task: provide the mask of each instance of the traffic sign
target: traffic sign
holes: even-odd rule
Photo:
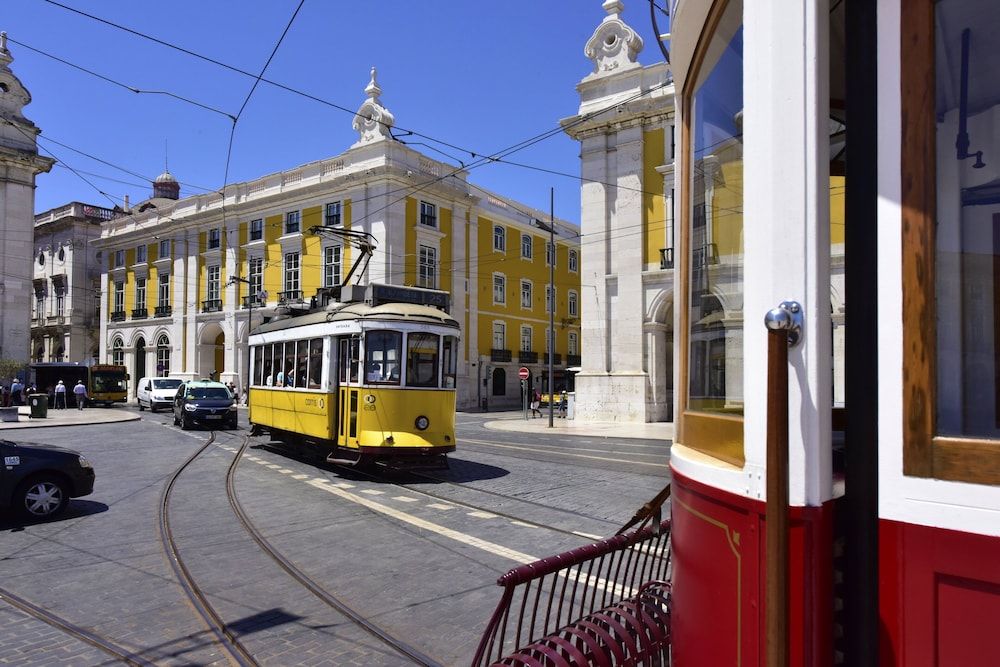
[[[520,367],[518,373],[520,380],[526,380],[529,378],[530,372],[528,368],[524,367]]]

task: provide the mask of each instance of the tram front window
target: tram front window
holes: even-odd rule
[[[398,385],[400,381],[400,366],[402,347],[402,333],[395,331],[372,331],[367,333],[365,343],[365,381],[370,384],[383,384]]]
[[[439,336],[435,334],[423,333],[409,333],[407,340],[407,386],[420,387],[438,387],[439,351]]]

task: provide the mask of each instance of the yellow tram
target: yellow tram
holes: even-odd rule
[[[269,431],[272,438],[290,444],[320,447],[332,462],[354,464],[381,463],[399,467],[445,464],[444,455],[455,450],[456,372],[460,324],[444,310],[427,304],[426,296],[433,292],[447,300],[447,293],[371,284],[357,291],[368,298],[338,302],[297,315],[278,318],[257,328],[250,337],[252,364],[249,398],[250,422],[257,431]],[[419,302],[383,302],[376,296],[381,293]]]

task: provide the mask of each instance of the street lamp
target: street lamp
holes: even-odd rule
[[[554,361],[555,346],[554,315],[556,307],[556,299],[554,287],[554,273],[557,254],[554,242],[554,188],[550,188],[550,221],[548,225],[537,219],[534,220],[535,225],[544,231],[549,231],[549,245],[551,249],[549,285],[549,310],[548,351],[548,385],[549,429],[554,427]]]
[[[252,313],[254,302],[258,297],[266,301],[267,296],[267,292],[263,290],[256,293],[251,292],[253,285],[249,279],[236,276],[231,276],[228,284],[241,283],[247,284],[249,288],[247,298],[248,312],[246,350],[246,364],[244,392],[244,401],[249,406],[249,395],[251,364],[251,348],[249,340],[252,321]]]

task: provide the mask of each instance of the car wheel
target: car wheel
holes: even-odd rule
[[[69,500],[68,487],[64,481],[51,475],[42,475],[28,480],[20,485],[15,493],[14,504],[20,514],[25,518],[40,519],[54,516],[64,510]]]
[[[191,423],[187,417],[182,417],[181,420],[181,429],[184,430],[188,430],[192,428],[192,424]]]
[[[156,405],[151,402],[150,401],[149,409],[151,413],[156,413],[157,411],[156,407],[154,406]]]
[[[137,399],[137,401],[139,409],[140,412],[144,410],[145,409],[141,401]]]
[[[173,416],[173,426],[178,426],[179,424],[179,422],[176,413],[175,413],[171,416]]]

